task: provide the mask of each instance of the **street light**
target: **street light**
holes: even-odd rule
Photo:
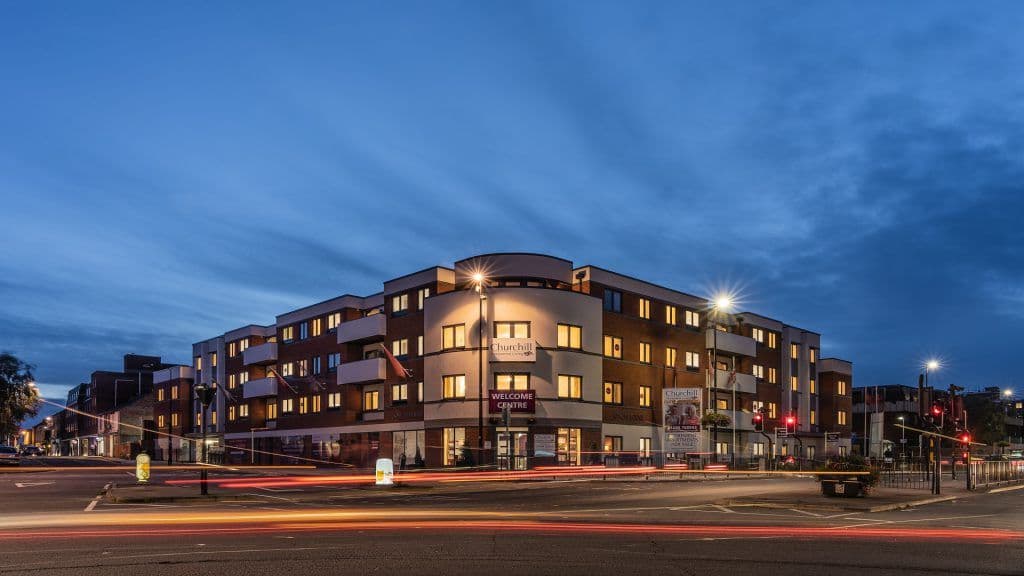
[[[713,335],[713,355],[710,363],[709,370],[712,378],[713,400],[713,412],[718,415],[717,357],[718,313],[727,312],[731,309],[732,303],[732,298],[727,294],[720,294],[714,298],[711,310]],[[716,421],[713,431],[713,439],[714,447],[713,452],[714,462],[718,464],[718,426]],[[732,425],[735,431],[735,402],[733,405],[733,421]]]
[[[898,416],[897,419],[901,424],[901,455],[904,460],[906,457],[906,429],[903,425],[905,418],[904,416]]]
[[[486,278],[481,272],[476,272],[472,274],[472,279],[475,285],[475,290],[479,296],[478,315],[478,346],[479,344],[478,357],[479,362],[478,371],[478,425],[477,454],[481,465],[483,464],[484,434],[484,420],[483,397],[484,387],[483,383],[484,379],[484,367],[483,312],[484,304],[486,297],[484,290]]]
[[[216,382],[212,382],[209,386],[205,384],[201,383],[195,386],[195,392],[201,405],[201,464],[200,475],[201,495],[208,495],[208,476],[206,464],[207,456],[206,431],[206,413],[208,408],[212,401],[216,388]]]

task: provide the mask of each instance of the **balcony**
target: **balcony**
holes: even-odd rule
[[[243,398],[246,399],[273,396],[278,396],[278,383],[276,378],[270,377],[247,381],[243,386]]]
[[[735,388],[737,393],[756,393],[756,377],[750,374],[736,373],[735,377]],[[716,376],[718,391],[731,393],[734,387],[730,382],[730,372],[725,370],[716,370]]]
[[[278,346],[276,342],[268,342],[250,347],[243,352],[243,361],[244,365],[260,365],[277,363],[278,355]]]
[[[338,327],[337,335],[339,344],[364,342],[376,339],[382,339],[386,334],[386,314],[376,314],[346,322],[341,323]]]
[[[339,385],[383,381],[386,377],[386,362],[385,358],[372,358],[368,359],[341,364],[338,368],[337,379]]]
[[[362,412],[360,416],[361,421],[384,421],[384,411],[370,411],[368,412]]]
[[[752,357],[756,356],[756,342],[752,338],[744,336],[720,331],[719,330],[710,329],[706,331],[706,349],[717,348],[719,353],[740,355]]]

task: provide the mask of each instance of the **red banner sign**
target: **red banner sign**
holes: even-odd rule
[[[535,413],[535,390],[489,390],[489,413],[501,413],[506,406],[509,408],[511,413],[527,413],[531,414]]]

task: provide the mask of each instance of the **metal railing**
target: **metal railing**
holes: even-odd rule
[[[889,488],[904,489],[931,490],[932,484],[933,464],[924,458],[906,458],[886,461],[882,460],[875,463],[879,468],[881,486]]]
[[[987,487],[1002,484],[1024,482],[1024,460],[1012,460],[1008,461],[974,461],[970,462],[971,476],[971,484],[973,488]]]

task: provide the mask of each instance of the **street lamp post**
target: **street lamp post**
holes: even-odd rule
[[[483,313],[484,303],[487,297],[484,293],[484,286],[485,278],[482,273],[477,272],[473,274],[472,278],[475,285],[475,289],[479,297],[478,312],[478,359],[479,363],[478,370],[478,424],[477,455],[481,465],[483,464],[484,436],[484,411],[483,407],[484,379],[484,358]]]
[[[722,295],[715,298],[711,311],[712,315],[713,343],[713,354],[710,363],[709,369],[712,379],[713,401],[713,412],[718,415],[717,356],[718,312],[728,310],[731,305],[731,300],[727,295]],[[719,462],[718,424],[717,419],[713,429],[713,457],[716,464]],[[735,420],[731,425],[735,427]]]
[[[905,416],[898,416],[897,419],[901,425],[901,459],[904,460],[906,459],[906,429],[903,425],[905,420]]]
[[[200,402],[201,406],[201,450],[200,475],[201,495],[208,495],[208,473],[206,465],[207,455],[207,446],[206,439],[207,435],[206,422],[207,418],[206,414],[216,388],[216,383],[212,382],[209,386],[201,383],[195,387],[195,391]]]

